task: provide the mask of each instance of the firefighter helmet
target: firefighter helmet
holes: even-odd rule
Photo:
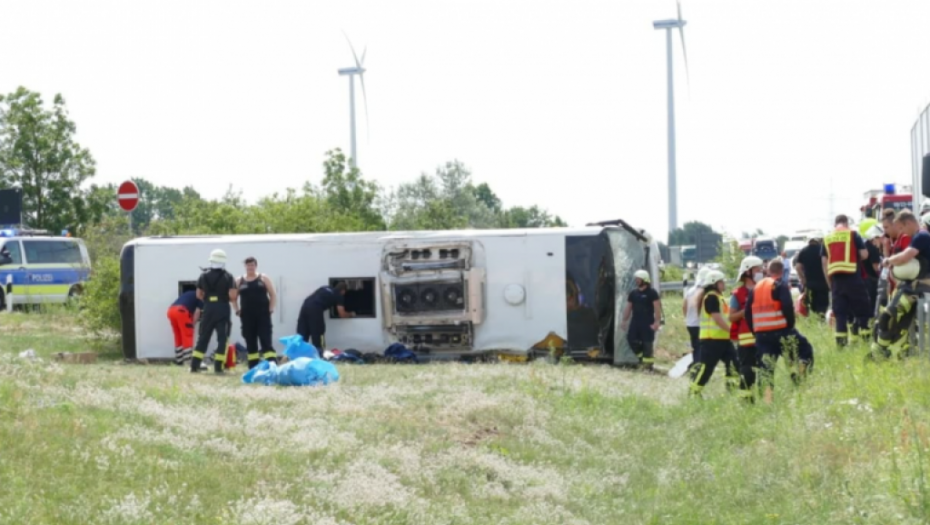
[[[705,286],[715,285],[718,282],[726,280],[726,276],[721,271],[717,270],[710,270],[705,279]]]
[[[225,264],[227,260],[227,256],[224,250],[220,249],[215,249],[210,253],[209,262],[213,264]]]
[[[648,272],[644,270],[637,270],[634,274],[634,278],[638,278],[640,279],[645,283],[649,283],[652,281]]]
[[[754,256],[746,256],[742,261],[740,265],[738,274],[738,278],[741,278],[745,273],[747,271],[754,267],[758,266],[762,267],[764,263],[760,257]]]
[[[893,271],[894,278],[904,281],[913,280],[917,278],[920,270],[920,265],[916,258],[915,258],[902,265],[894,266]]]

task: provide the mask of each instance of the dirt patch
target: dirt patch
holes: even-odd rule
[[[482,427],[478,429],[468,437],[460,441],[463,445],[470,446],[476,446],[483,441],[500,435],[500,433],[496,426],[494,427]]]

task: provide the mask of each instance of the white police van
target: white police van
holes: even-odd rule
[[[17,305],[29,305],[67,302],[69,298],[80,294],[89,275],[91,266],[88,250],[82,240],[67,236],[53,237],[44,230],[32,230],[12,228],[0,229],[0,304],[0,308],[7,308],[6,284],[12,275],[12,304]]]

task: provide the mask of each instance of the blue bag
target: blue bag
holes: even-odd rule
[[[299,357],[280,366],[267,361],[262,361],[255,367],[244,374],[241,381],[247,384],[258,383],[268,385],[275,384],[285,386],[312,386],[321,384],[325,385],[339,380],[339,373],[333,364],[320,359],[316,359],[305,357]]]
[[[311,344],[303,340],[302,336],[298,335],[291,335],[293,336],[282,337],[278,340],[285,345],[284,355],[291,361],[301,357],[305,357],[315,359],[319,359],[320,355],[317,349]]]

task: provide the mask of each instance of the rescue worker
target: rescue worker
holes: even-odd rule
[[[174,363],[180,366],[191,357],[194,344],[194,326],[199,320],[204,304],[197,296],[196,291],[191,290],[181,294],[168,309],[167,314],[174,336],[175,354]]]
[[[821,255],[823,234],[812,234],[808,239],[808,245],[799,251],[795,258],[794,266],[799,278],[803,295],[803,300],[808,311],[815,313],[823,319],[829,307],[830,301],[830,293],[823,267]]]
[[[634,282],[635,288],[629,293],[621,328],[627,333],[627,339],[632,349],[639,359],[640,367],[652,371],[654,364],[654,346],[655,334],[659,328],[661,320],[661,302],[658,292],[651,285],[651,278],[646,270],[637,270],[634,274]]]
[[[704,266],[698,271],[694,285],[684,292],[682,307],[687,329],[690,339],[690,343],[692,351],[692,362],[689,368],[690,372],[700,363],[699,342],[700,319],[698,301],[698,297],[702,291],[706,277],[711,268]]]
[[[882,265],[891,269],[897,280],[897,287],[887,307],[882,311],[878,321],[878,336],[873,347],[873,355],[881,354],[887,357],[891,355],[892,350],[897,351],[899,355],[906,354],[909,348],[908,333],[916,313],[916,307],[919,294],[930,292],[930,233],[922,229],[913,213],[908,210],[902,210],[896,217],[897,226],[902,235],[911,236],[911,243],[905,250],[885,260]],[[924,216],[922,223],[927,224],[930,220],[930,214]]]
[[[248,362],[249,369],[253,368],[263,359],[272,362],[277,362],[276,353],[272,341],[272,315],[274,311],[276,300],[276,291],[270,278],[263,274],[257,273],[257,260],[253,257],[247,257],[244,262],[247,273],[237,279],[236,286],[238,290],[239,306],[235,312],[240,318],[241,332],[247,348]]]
[[[214,373],[223,374],[226,360],[226,350],[232,310],[236,308],[238,292],[234,277],[225,269],[226,253],[220,249],[216,249],[211,252],[209,260],[210,268],[201,274],[197,283],[197,296],[204,304],[200,333],[191,363],[191,372],[195,373],[200,372],[200,367],[212,335],[216,334],[218,347],[214,356]]]
[[[896,219],[896,214],[895,210],[890,208],[883,211],[882,224],[886,238],[884,242],[883,251],[883,255],[886,259],[905,250],[910,245],[911,237],[906,233],[902,231],[900,223]],[[887,303],[888,298],[893,295],[896,285],[893,274],[888,274],[888,292],[882,307]]]
[[[739,277],[740,285],[731,295],[729,307],[730,338],[737,347],[737,356],[740,379],[740,396],[751,402],[755,399],[753,391],[756,380],[756,371],[759,367],[756,348],[755,339],[744,316],[745,308],[749,293],[754,287],[756,282],[761,281],[764,277],[762,271],[763,261],[757,256],[748,256],[742,260],[739,270]]]
[[[315,345],[321,356],[325,348],[325,325],[324,312],[335,306],[340,318],[355,317],[356,313],[346,311],[344,305],[344,298],[347,288],[346,282],[339,282],[334,287],[326,286],[321,287],[305,299],[298,315],[297,332],[306,341]]]
[[[868,259],[869,253],[862,238],[857,232],[850,229],[848,218],[841,214],[836,217],[835,224],[836,230],[824,238],[821,256],[828,286],[832,293],[832,310],[836,323],[835,338],[838,346],[843,347],[848,344],[849,331],[867,341],[871,338],[869,302],[869,294],[859,266],[860,261]]]
[[[868,252],[868,257],[861,262],[861,273],[866,282],[870,305],[869,309],[871,318],[874,320],[874,315],[878,294],[878,289],[881,267],[882,258],[881,253],[881,239],[883,232],[877,224],[870,227],[864,234],[866,248]]]
[[[775,366],[779,357],[784,354],[792,371],[792,379],[797,383],[806,376],[807,371],[813,366],[813,349],[808,340],[795,329],[795,317],[790,288],[781,282],[784,264],[779,258],[769,263],[767,277],[756,283],[748,295],[744,316],[755,338],[760,366],[759,380],[764,389],[764,401],[771,404],[773,396]],[[797,372],[793,370],[797,363]]]
[[[699,397],[712,376],[718,362],[723,362],[725,369],[727,390],[731,391],[739,384],[736,353],[730,341],[730,326],[727,320],[729,313],[728,303],[721,295],[726,286],[724,273],[713,269],[708,275],[701,300],[700,353],[700,363],[696,369],[690,387],[690,395]]]

